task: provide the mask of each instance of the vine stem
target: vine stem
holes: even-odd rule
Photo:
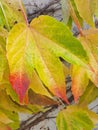
[[[23,14],[23,16],[26,22],[27,26],[29,26],[29,25],[28,21],[27,16],[23,7],[22,1],[20,0],[19,0],[19,4]]]
[[[84,36],[81,26],[75,12],[71,3],[70,0],[68,0],[69,4],[69,5],[71,16],[72,17],[75,24],[76,24],[81,36]]]

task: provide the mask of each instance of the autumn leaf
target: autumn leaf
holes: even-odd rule
[[[88,69],[86,70],[88,74],[89,77],[93,83],[97,86],[98,86],[98,56],[97,58],[98,52],[98,30],[96,29],[91,29],[87,31],[82,32],[84,33],[84,36],[80,37],[79,36],[79,41],[80,39],[81,43],[86,51],[89,58]]]
[[[94,26],[93,20],[94,10],[96,4],[94,3],[98,1],[96,0],[89,0],[91,1],[85,0],[74,0],[80,15],[89,25]],[[88,16],[89,16],[89,17],[88,18]]]
[[[0,119],[3,119],[1,120],[3,121],[0,120],[0,128],[4,127],[2,125],[3,123],[6,127],[5,126],[6,129],[10,127],[11,128],[14,129],[20,128],[19,127],[19,123],[20,125],[19,120],[18,113],[9,111],[4,109],[1,109],[0,107],[0,114],[1,118]],[[7,127],[8,125],[9,127]],[[5,122],[4,123],[4,121],[5,121]]]
[[[88,74],[87,73],[85,68],[80,66],[74,65],[73,64],[71,73],[72,81],[72,86],[71,91],[72,89],[72,95],[73,93],[75,102],[77,102],[78,98],[82,95],[87,87],[87,86],[89,82]]]
[[[79,23],[82,26],[83,25],[83,20],[78,11],[76,4],[76,5],[74,0],[70,0],[70,4],[72,4],[70,5],[70,9],[73,8],[73,10],[77,18],[78,18]],[[73,16],[74,14],[72,14],[73,12],[70,11],[70,14],[73,20],[74,20],[73,17],[75,17],[75,16]],[[71,6],[72,5],[72,7]],[[75,21],[74,22],[75,22]]]
[[[5,88],[6,88],[9,83],[9,71],[8,62],[6,56],[6,42],[7,32],[2,28],[0,28],[0,88],[1,90]]]
[[[71,106],[67,107],[67,109],[65,109],[59,112],[59,113],[56,120],[57,125],[58,129],[59,130],[83,130],[81,129],[86,130],[92,130],[93,127],[94,129],[94,124],[96,124],[96,120],[98,123],[98,115],[92,112],[90,114],[89,110],[80,108],[77,106]]]
[[[1,123],[7,124],[12,123],[12,120],[7,117],[7,115],[6,115],[2,112],[0,110],[0,122],[3,122]]]
[[[90,81],[85,91],[82,96],[81,96],[79,101],[79,105],[83,107],[86,107],[93,101],[98,97],[98,88],[96,88],[94,84],[91,82]]]
[[[12,130],[9,126],[4,124],[1,122],[0,123],[0,130]]]
[[[8,111],[6,110],[13,112],[13,111],[18,113],[19,112],[30,113],[34,111],[32,110],[31,110],[27,107],[29,106],[23,106],[22,104],[22,106],[12,100],[10,96],[8,95],[7,94],[5,90],[1,90],[3,91],[0,91],[0,108],[3,110]]]
[[[32,80],[32,76],[34,69],[35,69],[40,78],[46,87],[55,95],[67,102],[66,96],[65,79],[62,64],[59,59],[59,57],[61,57],[66,60],[72,63],[79,64],[85,66],[88,61],[88,58],[85,51],[79,41],[74,38],[67,27],[64,24],[57,21],[49,16],[40,16],[39,18],[35,18],[31,23],[29,27],[23,23],[20,23],[14,26],[12,30],[10,31],[7,42],[7,54],[10,70],[10,81],[14,90],[15,90],[18,95],[21,102],[22,102],[25,97],[25,95],[30,84]]]
[[[11,27],[15,24],[19,22],[23,22],[24,20],[21,9],[20,8],[19,1],[15,0],[14,1],[12,0],[0,0],[0,26],[1,26],[8,29],[9,31]]]
[[[92,0],[94,1],[90,0],[90,7],[92,15],[96,15],[97,17],[98,13],[97,15],[98,4],[98,0]]]
[[[26,106],[27,105],[21,105],[11,99],[12,98],[8,95],[7,94],[5,90],[1,90],[0,93],[0,117],[1,115],[0,122],[1,122],[0,127],[0,128],[4,127],[2,125],[3,122],[4,126],[7,125],[14,129],[19,128],[20,123],[19,122],[19,113],[31,114],[32,113],[39,112],[37,111],[42,110],[42,107],[41,106],[37,106],[41,104],[36,105],[38,104],[36,104],[28,102],[30,103]],[[50,99],[51,103],[52,103],[52,102]]]
[[[44,85],[35,71],[34,70],[32,74],[32,78],[29,88],[31,88],[35,93],[39,94],[39,91],[41,95],[43,95],[47,96],[52,99],[53,99],[53,96],[49,93],[45,87],[45,85]]]
[[[56,105],[59,104],[55,101],[54,101],[51,99],[47,97],[40,94],[35,93],[35,92],[30,89],[29,89],[28,93],[29,99],[29,103],[33,105],[36,104],[36,105],[45,106],[52,105]]]

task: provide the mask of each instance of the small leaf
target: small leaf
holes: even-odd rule
[[[49,98],[45,96],[38,94],[35,93],[31,90],[30,89],[28,93],[29,99],[29,103],[34,105],[34,104],[42,106],[55,105],[58,103]]]
[[[16,0],[12,1],[14,0],[8,0],[10,1],[6,0],[0,0],[0,25],[5,28],[7,28],[9,31],[11,27],[15,24],[21,21],[21,22],[24,21],[24,20],[21,9],[20,8],[19,2]]]
[[[1,92],[0,90],[0,108],[3,110],[8,111],[6,110],[10,111],[14,112],[12,111],[16,112],[20,112],[29,113],[32,112],[27,108],[29,107],[19,105],[19,104],[13,101],[10,97],[11,96],[8,96],[6,92],[4,91],[6,90],[2,90]]]
[[[92,26],[94,26],[93,19],[94,12],[92,8],[92,3],[94,2],[91,2],[96,0],[89,0],[91,1],[85,0],[74,0],[80,15],[86,22]],[[88,18],[88,16],[89,16],[89,17]]]
[[[93,127],[94,129],[93,119],[94,119],[91,113],[91,116],[89,112],[87,111],[89,110],[84,109],[83,111],[83,109],[78,107],[79,106],[70,106],[68,107],[67,108],[67,109],[60,111],[57,117],[56,121],[58,129],[59,130],[83,130],[81,129],[86,130],[92,130]],[[98,122],[98,117],[96,114],[96,116]]]
[[[37,112],[43,108],[35,104],[33,104],[31,105],[29,101],[29,103],[26,107],[26,105],[20,105],[12,100],[10,96],[8,96],[5,90],[1,90],[3,91],[0,91],[0,109],[1,117],[3,118],[0,118],[1,120],[0,122],[4,123],[4,124],[9,126],[14,129],[19,127],[19,120],[18,113],[20,112],[28,114],[29,112],[29,114]],[[5,123],[4,121],[5,119]]]
[[[84,47],[84,48],[86,51],[89,58],[89,60],[87,72],[89,77],[93,83],[97,86],[98,86],[98,55],[97,57],[98,53],[98,39],[97,34],[98,36],[98,30],[96,29],[91,29],[87,31],[82,32],[84,33],[84,36],[79,38],[79,39],[81,42],[81,43]]]
[[[87,87],[89,81],[87,73],[85,69],[86,68],[80,67],[82,66],[73,65],[72,68],[72,74],[71,72],[72,78],[72,88],[71,89],[74,96],[75,103],[76,101],[77,103],[78,98],[82,95]]]
[[[98,97],[98,88],[96,88],[94,84],[90,82],[87,87],[84,93],[80,98],[79,103],[82,107],[86,107],[93,101]]]

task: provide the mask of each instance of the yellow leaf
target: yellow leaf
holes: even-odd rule
[[[89,25],[94,26],[93,19],[94,11],[94,7],[92,7],[93,2],[97,1],[95,0],[88,0],[90,1],[86,0],[75,0],[75,3],[79,12],[80,15]]]

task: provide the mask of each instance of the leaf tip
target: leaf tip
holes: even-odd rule
[[[64,87],[58,87],[60,88],[56,88],[54,91],[56,96],[57,96],[62,99],[65,103],[70,104],[66,96],[66,92]]]

